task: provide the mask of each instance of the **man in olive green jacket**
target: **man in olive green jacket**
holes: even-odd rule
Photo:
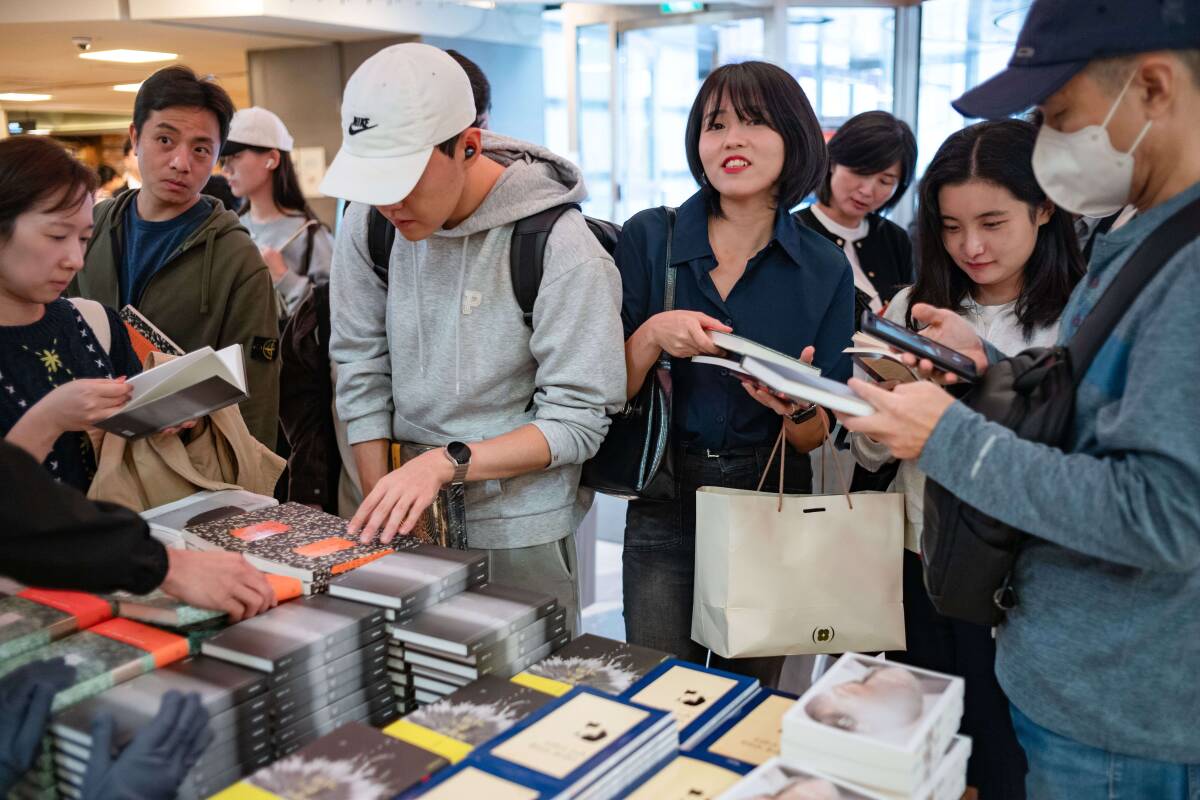
[[[143,178],[143,187],[95,206],[95,228],[86,252],[84,267],[68,291],[118,309],[129,303],[184,350],[242,345],[249,396],[239,407],[252,436],[274,449],[278,428],[279,369],[277,304],[271,278],[258,250],[235,213],[200,192],[214,166],[234,107],[220,86],[197,78],[187,67],[173,66],[159,71],[144,82],[136,100],[130,133]]]

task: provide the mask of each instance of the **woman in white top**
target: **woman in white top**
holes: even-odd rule
[[[1085,270],[1069,213],[1053,206],[1036,182],[1030,163],[1037,129],[1024,121],[1009,120],[976,124],[950,136],[935,155],[920,184],[919,239],[919,272],[916,284],[897,293],[883,316],[916,329],[908,309],[918,301],[957,310],[985,339],[1007,354],[1056,342],[1060,313]],[[963,731],[974,739],[967,781],[979,789],[981,798],[1024,798],[1025,759],[1012,729],[1007,702],[994,676],[994,645],[990,629],[938,616],[924,591],[919,551],[925,478],[913,461],[901,462],[892,490],[904,493],[907,520],[904,587],[907,651],[893,654],[894,660],[964,676],[967,684]],[[852,434],[850,446],[859,464],[874,471],[891,462],[887,449],[862,435]]]
[[[328,282],[334,238],[317,218],[304,198],[290,153],[294,141],[277,115],[263,108],[252,107],[237,111],[232,119],[228,138],[222,149],[221,165],[234,196],[246,200],[240,210],[241,220],[258,246],[285,307],[284,318],[290,318],[309,291],[313,283],[322,284]]]

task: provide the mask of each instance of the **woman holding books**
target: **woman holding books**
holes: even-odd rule
[[[853,334],[853,277],[842,253],[824,238],[799,224],[788,212],[825,176],[825,150],[820,126],[800,86],[786,71],[764,62],[747,62],[720,67],[705,80],[689,114],[685,142],[689,167],[701,189],[672,214],[665,207],[641,211],[627,222],[614,257],[623,279],[623,316],[629,397],[636,396],[662,351],[671,355],[677,499],[665,502],[635,500],[629,504],[624,541],[624,606],[627,640],[703,664],[707,652],[690,638],[698,486],[755,489],[764,470],[771,466],[772,447],[782,429],[793,457],[788,459],[784,485],[789,492],[809,492],[812,474],[804,454],[822,442],[829,419],[817,406],[790,403],[746,383],[719,367],[689,362],[690,356],[719,353],[709,331],[731,332],[818,365],[825,375],[844,381],[850,374],[849,358],[841,352]],[[759,677],[768,686],[777,684],[783,658],[728,660],[713,656],[712,665]],[[669,260],[675,271],[673,310],[663,312]]]
[[[900,202],[914,176],[917,152],[915,136],[906,123],[887,112],[871,111],[854,116],[842,125],[828,143],[829,168],[818,190],[818,202],[796,214],[801,222],[843,249],[853,271],[858,309],[879,313],[899,289],[912,283],[914,277],[912,244],[906,232],[899,226],[881,216]]]
[[[242,222],[261,251],[277,290],[286,307],[285,317],[290,318],[307,295],[312,284],[323,284],[328,281],[332,256],[333,237],[317,218],[304,197],[291,156],[293,138],[277,115],[264,108],[252,107],[236,112],[231,121],[229,135],[221,151],[222,170],[235,197],[245,199],[240,212]]]
[[[114,312],[90,301],[68,301],[60,296],[83,266],[84,250],[92,230],[92,208],[97,176],[60,146],[44,138],[24,136],[0,140],[0,434],[33,455],[59,480],[86,492],[97,466],[89,430],[129,401],[132,390],[124,378],[140,373],[142,367],[132,348],[126,329]],[[104,348],[86,317],[94,322],[107,317],[109,348]]]
[[[915,285],[897,292],[883,316],[916,330],[909,308],[918,302],[956,310],[984,338],[1006,354],[1056,343],[1060,316],[1073,289],[1085,272],[1070,214],[1053,206],[1037,183],[1031,164],[1037,128],[1024,121],[1009,120],[976,124],[952,135],[939,149],[921,181],[919,222],[922,266]],[[990,629],[939,616],[928,599],[923,584],[919,547],[923,518],[924,477],[913,460],[901,463],[891,490],[905,494],[907,548],[904,566],[904,603],[908,649],[893,658],[919,667],[962,675],[967,680],[963,732],[975,740],[967,779],[980,790],[980,798],[1024,798],[1025,760],[1012,728],[1007,701],[994,675],[995,648]],[[869,470],[877,470],[893,461],[885,447],[860,434],[852,434],[851,447],[858,463]]]

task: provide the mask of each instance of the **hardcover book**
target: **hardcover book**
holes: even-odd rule
[[[464,551],[423,543],[415,547],[390,554],[331,582],[329,589],[331,595],[396,610],[402,614],[415,603],[457,583],[466,584],[470,579],[479,584],[486,582],[487,570],[487,554],[477,551]]]
[[[847,783],[812,770],[793,766],[776,757],[755,769],[718,797],[717,800],[761,800],[765,798],[819,798],[823,800],[883,800],[883,796],[851,786]]]
[[[469,655],[500,641],[514,632],[553,612],[558,601],[550,594],[493,583],[452,597],[421,612],[409,620],[399,621],[390,628],[391,636],[406,644],[463,656]]]
[[[474,680],[484,675],[500,671],[538,649],[548,642],[559,638],[566,633],[566,609],[559,607],[551,614],[509,635],[506,639],[466,657],[453,656],[435,651],[411,647],[398,656],[410,664],[429,667],[470,680]]]
[[[744,772],[780,755],[783,716],[796,704],[797,696],[777,691],[764,689],[744,706],[735,717],[728,720],[707,737],[696,749],[718,759],[725,759],[730,768]]]
[[[292,577],[313,585],[313,592],[323,591],[332,577],[359,567],[393,552],[393,547],[375,543],[364,545],[347,532],[348,521],[297,503],[287,503],[277,507],[235,515],[213,522],[189,525],[183,533],[189,545],[198,549],[219,549],[243,554],[251,564],[265,572]]]
[[[920,380],[919,374],[904,363],[899,352],[881,340],[869,334],[859,331],[852,336],[853,346],[843,349],[843,352],[851,355],[853,361],[875,382],[890,382],[905,383]]]
[[[545,796],[536,790],[509,779],[498,776],[478,765],[465,763],[439,771],[428,783],[418,786],[399,796],[396,800],[408,800],[419,797],[423,800],[526,800],[542,800]]]
[[[669,761],[660,769],[649,776],[627,796],[628,800],[713,800],[741,779],[741,774],[725,767],[695,756],[681,754]]]
[[[513,681],[556,696],[564,694],[577,686],[585,686],[613,695],[621,694],[646,674],[669,658],[666,653],[589,634],[585,634],[513,677]]]
[[[81,592],[49,590],[30,588],[13,595],[0,596],[0,662],[38,648],[77,631],[111,618],[113,614],[111,605],[101,597]]]
[[[622,697],[634,703],[671,712],[679,726],[681,747],[690,748],[731,715],[759,689],[757,679],[704,667],[675,659],[670,659],[657,667],[623,693]]]
[[[185,356],[185,351],[175,343],[132,305],[126,305],[119,311],[119,317],[125,325],[132,346],[140,362],[144,365],[150,353],[155,352],[176,356]]]
[[[227,616],[225,612],[194,607],[159,590],[155,590],[145,595],[137,595],[126,592],[117,592],[106,596],[116,609],[118,616],[163,627],[181,629],[221,621]],[[296,579],[267,573],[265,577],[274,592],[276,601],[280,603],[302,596],[302,582]]]
[[[182,539],[184,529],[189,525],[212,522],[238,514],[278,506],[278,501],[274,498],[239,489],[202,491],[175,501],[145,510],[139,515],[156,530]]]

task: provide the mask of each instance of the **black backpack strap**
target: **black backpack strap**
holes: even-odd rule
[[[1120,270],[1068,343],[1075,385],[1081,382],[1095,356],[1141,292],[1167,263],[1185,246],[1200,236],[1200,197],[1174,214],[1150,233]]]
[[[528,327],[533,328],[533,310],[538,294],[544,270],[545,249],[550,234],[555,224],[563,214],[572,209],[580,210],[579,204],[569,203],[548,209],[520,220],[515,224],[510,251],[510,270],[513,293],[522,312],[524,322]]]
[[[396,228],[373,206],[368,213],[368,234],[367,241],[369,254],[371,258],[374,271],[386,287],[389,279],[390,257],[396,234]]]

